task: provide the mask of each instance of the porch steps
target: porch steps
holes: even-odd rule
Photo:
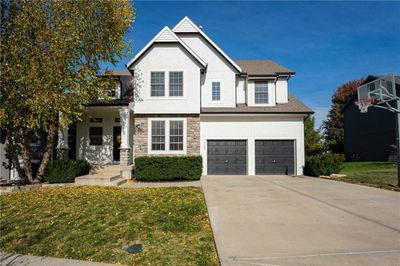
[[[75,185],[83,185],[104,186],[113,186],[117,187],[126,183],[129,178],[130,180],[130,175],[132,167],[128,166],[110,165],[112,166],[98,166],[88,175],[77,177],[75,179]]]

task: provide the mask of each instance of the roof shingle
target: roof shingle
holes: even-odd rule
[[[249,75],[261,75],[259,76],[266,75],[289,74],[294,74],[295,72],[274,62],[275,61],[267,60],[236,60],[235,62],[239,65],[243,72],[247,73]]]
[[[275,106],[248,106],[245,104],[238,104],[237,107],[209,107],[201,108],[201,113],[259,113],[270,113],[274,114],[278,113],[283,114],[291,114],[295,113],[304,114],[310,114],[314,113],[313,111],[295,97],[289,93],[288,103],[278,104]]]

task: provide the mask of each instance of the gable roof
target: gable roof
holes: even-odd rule
[[[248,113],[271,114],[310,114],[315,113],[311,109],[295,97],[289,93],[288,98],[288,103],[277,104],[274,106],[249,106],[245,104],[239,104],[235,107],[205,107],[201,108],[201,113],[217,114],[220,113]]]
[[[235,69],[241,74],[242,70],[229,56],[224,53],[222,49],[217,46],[203,31],[186,16],[172,29],[176,33],[199,33],[203,38],[207,40],[209,44],[215,48]]]
[[[200,63],[200,65],[204,68],[206,68],[207,64],[196,54],[170,29],[166,26],[148,43],[147,44],[135,57],[126,64],[126,67],[129,69],[148,49],[155,43],[178,43],[183,46],[184,49],[191,54],[196,61]]]
[[[270,75],[287,74],[291,75],[296,73],[291,70],[278,64],[271,60],[236,60],[235,62],[242,68],[243,72],[247,73],[249,75]]]

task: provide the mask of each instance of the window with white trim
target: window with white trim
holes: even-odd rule
[[[219,82],[212,82],[212,101],[220,101],[221,97],[221,83]]]
[[[155,151],[164,151],[165,149],[165,121],[160,121],[156,120],[158,121],[152,121],[151,126],[151,149]]]
[[[148,138],[149,146],[148,150],[150,153],[171,154],[181,154],[185,152],[186,148],[186,118],[149,118],[149,134]]]
[[[256,81],[255,84],[255,104],[268,104],[268,82],[266,81]]]
[[[181,151],[183,150],[184,136],[183,121],[181,120],[176,121],[172,120],[171,120],[169,124],[170,128],[169,133],[170,133],[169,137],[170,143],[170,150],[177,151]]]
[[[151,72],[151,96],[165,96],[165,73],[163,72]]]
[[[181,71],[172,71],[174,72],[169,72],[169,96],[183,96],[183,72]]]

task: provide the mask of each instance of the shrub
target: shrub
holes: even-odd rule
[[[325,154],[320,154],[307,157],[306,156],[304,171],[305,174],[311,176],[329,175],[334,173],[338,173],[341,169],[341,167],[346,157],[342,154],[338,154],[324,153]]]
[[[199,180],[201,176],[202,172],[202,156],[193,156],[171,157],[150,157],[146,156],[142,157],[135,158],[135,179],[141,181],[161,181],[184,180]]]
[[[83,160],[54,160],[49,162],[45,170],[44,181],[51,183],[73,183],[75,178],[75,177],[88,174],[90,170],[91,166],[87,161]]]

